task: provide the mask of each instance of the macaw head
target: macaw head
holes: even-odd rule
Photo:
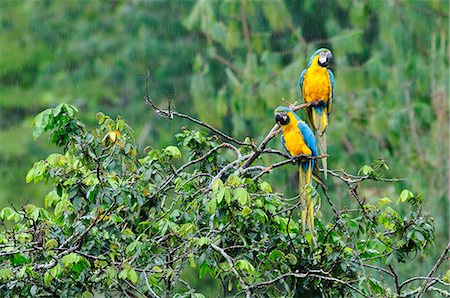
[[[333,56],[331,51],[328,49],[324,48],[320,48],[312,55],[310,59],[309,66],[311,66],[316,60],[319,66],[329,68]]]
[[[274,112],[275,116],[275,121],[281,126],[288,125],[291,120],[290,117],[294,113],[290,108],[283,106],[278,106],[280,107],[276,108]]]

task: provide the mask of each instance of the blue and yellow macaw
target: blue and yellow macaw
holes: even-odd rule
[[[317,135],[319,149],[321,154],[327,154],[327,148],[326,131],[328,124],[328,116],[331,111],[334,92],[334,76],[332,72],[329,68],[332,57],[332,52],[324,47],[316,51],[311,57],[309,63],[308,68],[303,71],[300,76],[299,88],[305,103],[308,103],[314,101],[318,103],[316,106],[307,108],[305,110],[308,123],[313,128]],[[327,178],[327,158],[323,158],[322,163],[324,171],[324,177]]]
[[[275,111],[275,120],[281,127],[281,139],[284,149],[293,157],[300,155],[313,156],[317,156],[316,140],[313,132],[309,126],[294,112],[289,108],[280,105]],[[314,236],[314,207],[311,200],[310,187],[312,187],[312,178],[322,184],[324,184],[318,175],[317,166],[314,159],[300,161],[299,172],[299,185],[301,205],[301,210],[302,230],[305,234],[307,223],[311,233],[313,242],[315,243]]]

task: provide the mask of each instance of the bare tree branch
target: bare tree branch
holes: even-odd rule
[[[391,272],[394,279],[394,283],[396,288],[397,294],[400,295],[401,291],[401,289],[399,285],[398,276],[395,270],[391,264],[389,264],[388,267]]]
[[[229,141],[242,146],[247,146],[254,147],[254,144],[251,144],[244,142],[239,141],[228,135],[224,133],[218,129],[204,122],[185,114],[177,112],[173,110],[168,109],[168,110],[158,108],[153,101],[149,94],[148,84],[150,77],[148,73],[145,82],[146,82],[145,93],[145,103],[150,106],[154,109],[157,115],[167,118],[171,119],[175,116],[186,119],[192,122],[202,126],[212,131],[217,134],[221,137]]]
[[[427,277],[430,278],[432,277],[437,270],[447,257],[447,255],[450,249],[450,241],[449,241],[446,246],[440,257],[435,264],[429,273]],[[430,285],[430,280],[428,279],[424,281],[421,291],[419,292],[417,296],[418,298],[422,296],[427,290]]]

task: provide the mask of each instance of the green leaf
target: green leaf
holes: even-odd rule
[[[128,271],[128,272],[127,276],[131,283],[135,285],[137,284],[139,278],[137,273],[136,272],[133,268],[130,268]]]
[[[44,204],[45,208],[51,208],[54,204],[54,203],[59,201],[60,199],[60,197],[55,190],[53,190],[47,194],[44,200]]]
[[[96,115],[97,121],[98,119],[98,124],[102,124],[104,122],[105,118],[105,114],[101,112],[98,112]]]
[[[425,241],[425,239],[423,235],[423,234],[418,231],[415,231],[414,234],[416,240],[421,241]]]
[[[54,108],[52,109],[52,113],[54,117],[58,116],[61,112],[64,105],[65,104],[60,104],[58,105]]]
[[[371,166],[367,165],[365,165],[359,169],[358,174],[358,175],[362,175],[361,174],[365,176],[366,175],[368,175],[374,172],[374,170]]]
[[[32,296],[36,296],[38,288],[36,285],[33,285],[30,289],[30,295]]]
[[[181,158],[181,152],[177,147],[173,146],[169,146],[164,149],[164,153],[168,155],[178,159]]]
[[[45,271],[44,278],[44,283],[46,286],[50,286],[51,282],[53,278],[53,277],[48,270],[46,273]]]
[[[137,245],[141,243],[138,241],[134,241],[130,243],[126,248],[125,253],[128,255],[132,255],[132,254],[136,249]]]
[[[260,188],[262,192],[267,193],[272,193],[272,189],[269,183],[268,183],[264,181],[259,184],[259,188]]]
[[[214,196],[209,200],[208,205],[208,212],[211,214],[215,213],[217,206],[217,202],[215,197]]]
[[[123,131],[126,125],[125,121],[122,119],[120,119],[116,121],[116,129],[120,131]]]
[[[111,220],[116,223],[120,223],[124,221],[125,220],[121,217],[115,214],[111,214],[110,217]]]
[[[269,255],[269,260],[274,261],[276,261],[280,259],[285,257],[285,254],[281,251],[277,249],[275,249],[271,251]]]
[[[238,201],[239,204],[243,206],[246,205],[250,198],[248,193],[246,189],[241,187],[240,187],[236,189],[235,190],[233,199]]]
[[[65,199],[61,199],[56,205],[54,211],[55,215],[57,215],[57,216],[63,213],[69,209],[72,205],[69,200]]]
[[[226,188],[225,191],[225,195],[224,195],[226,203],[229,204],[231,203],[231,190],[228,188]]]
[[[35,175],[35,169],[34,167],[32,168],[27,172],[26,177],[26,183],[31,183],[29,182],[33,181],[33,179]]]
[[[233,174],[229,176],[227,180],[227,184],[231,186],[237,186],[241,184],[242,182],[241,178],[240,178],[236,175]]]
[[[405,202],[409,200],[409,199],[413,197],[413,193],[406,189],[404,189],[401,193],[397,201],[397,205],[400,202]]]
[[[16,266],[24,264],[29,263],[30,261],[28,258],[21,254],[17,253],[16,255],[15,253],[12,259],[11,262],[14,266]]]
[[[14,278],[14,274],[12,272],[9,268],[4,268],[0,269],[0,280],[6,280]]]
[[[118,277],[122,279],[126,279],[128,278],[128,274],[129,268],[126,268],[124,269],[120,272]]]
[[[207,263],[205,262],[200,266],[199,273],[199,277],[202,278],[204,277],[209,270],[209,267]]]
[[[70,253],[70,254],[63,256],[61,260],[64,266],[68,268],[69,268],[75,263],[79,262],[80,260],[80,256],[79,256],[75,253]]]
[[[113,279],[117,278],[117,270],[116,270],[112,267],[107,267],[106,269],[106,273],[109,279]]]
[[[286,257],[286,258],[290,264],[295,265],[297,264],[297,257],[295,255],[291,254],[287,254]]]
[[[29,206],[33,206],[29,209],[31,210],[27,210],[27,215],[30,217],[36,222],[40,215],[40,212],[41,208],[39,208],[31,204],[26,205]]]
[[[446,273],[442,280],[447,283],[450,283],[450,268]]]
[[[249,213],[250,215],[252,211],[248,206],[244,206],[243,211],[242,209],[241,214],[245,217],[249,215]]]
[[[43,179],[44,178],[44,174],[48,167],[48,164],[45,162],[41,160],[42,161],[35,162],[32,168],[27,173],[26,178],[26,182],[29,183],[32,181],[35,183],[36,183]]]
[[[33,132],[33,138],[36,139],[46,130],[51,118],[53,118],[51,109],[47,109],[37,115],[34,119],[32,123],[34,127]]]
[[[46,160],[50,166],[57,166],[60,160],[62,159],[63,155],[55,153],[51,154],[46,158]]]
[[[387,197],[384,197],[382,198],[378,201],[378,207],[382,207],[383,206],[388,205],[393,202]]]
[[[215,192],[215,198],[217,202],[217,204],[220,204],[225,195],[226,190],[228,189],[225,188],[224,188],[220,189],[221,190]]]
[[[4,207],[0,212],[0,218],[3,220],[10,220],[13,215],[17,214],[15,210],[14,210],[10,207]]]
[[[200,247],[204,245],[212,243],[211,242],[211,240],[207,237],[200,237],[198,241],[197,240],[197,245]]]
[[[223,183],[221,179],[216,179],[212,184],[212,191],[218,191],[218,190],[223,188]]]
[[[250,274],[253,274],[255,272],[255,268],[254,267],[251,263],[246,260],[241,259],[237,261],[236,260],[235,266],[243,271],[245,271]]]
[[[20,277],[20,279],[24,277],[26,273],[27,267],[25,264],[24,267],[23,265],[19,271],[18,271],[17,276],[19,279]]]
[[[45,244],[45,248],[49,250],[54,248],[58,246],[58,244],[57,240],[53,239],[49,239]]]
[[[32,234],[25,232],[24,232],[17,234],[16,237],[17,240],[23,243],[31,241],[32,237],[33,238]]]
[[[76,116],[79,110],[74,106],[67,104],[63,104],[69,116],[69,117],[73,117]]]

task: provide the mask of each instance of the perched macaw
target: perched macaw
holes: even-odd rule
[[[307,120],[310,126],[313,128],[317,135],[319,149],[321,154],[327,154],[327,148],[326,131],[328,124],[328,116],[331,112],[334,90],[334,76],[332,72],[329,68],[332,57],[332,52],[324,47],[316,51],[311,57],[309,63],[308,68],[303,71],[300,76],[299,88],[305,103],[308,103],[312,101],[318,102],[319,105],[305,109]],[[327,158],[323,158],[322,163],[324,171],[324,177],[327,178]]]
[[[280,105],[275,111],[275,120],[281,127],[281,141],[284,148],[291,156],[305,155],[310,156],[317,156],[316,140],[313,132],[309,126],[294,112],[289,108]],[[299,184],[301,207],[302,231],[305,233],[307,223],[312,235],[313,242],[315,243],[314,236],[314,206],[311,200],[310,187],[312,187],[312,178],[322,184],[323,183],[318,174],[317,166],[314,159],[301,161],[299,168]]]

